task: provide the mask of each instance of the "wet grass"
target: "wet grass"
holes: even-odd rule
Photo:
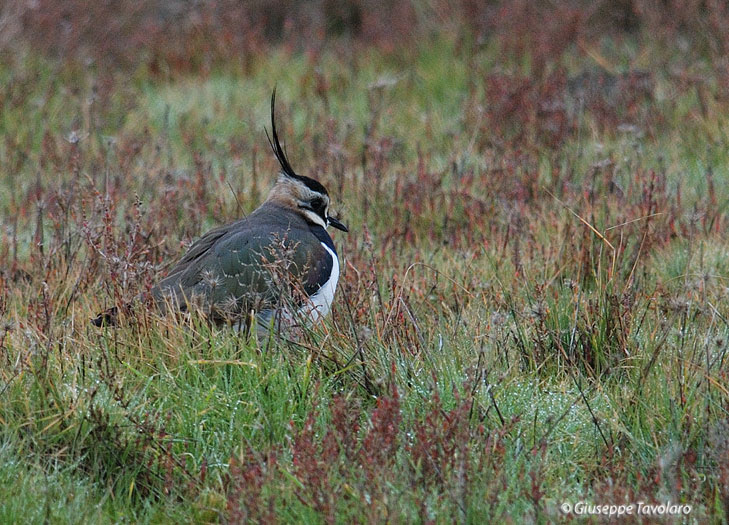
[[[564,519],[561,502],[673,502],[693,505],[690,521],[725,521],[729,507],[727,345],[729,340],[726,230],[729,199],[725,78],[711,65],[716,58],[699,38],[667,57],[641,31],[560,42],[558,24],[535,25],[513,6],[512,28],[531,23],[532,41],[515,44],[504,30],[487,33],[456,19],[461,35],[444,30],[393,49],[385,32],[371,42],[340,40],[314,51],[286,42],[248,49],[245,61],[220,52],[204,67],[179,65],[160,42],[158,63],[146,56],[130,69],[121,46],[112,69],[74,55],[58,58],[37,44],[3,56],[0,68],[0,316],[0,522],[271,522],[478,522],[506,519],[548,522]],[[191,241],[209,228],[251,212],[265,197],[277,169],[265,138],[270,91],[277,85],[280,123],[294,167],[326,184],[350,234],[334,234],[343,268],[333,313],[324,324],[294,342],[257,343],[199,320],[166,318],[140,309],[120,328],[95,329],[88,320],[108,306],[128,301],[156,281]]]

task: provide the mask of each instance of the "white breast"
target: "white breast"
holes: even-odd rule
[[[340,269],[338,258],[335,252],[322,242],[321,244],[332,258],[332,269],[329,279],[313,295],[309,296],[308,301],[294,314],[287,308],[262,310],[256,314],[259,334],[266,335],[273,328],[275,332],[293,327],[298,323],[302,321],[313,324],[323,319],[330,310],[339,277]],[[246,321],[243,319],[233,327],[238,330],[244,330]]]
[[[331,307],[339,276],[340,270],[338,258],[335,252],[322,242],[322,245],[332,258],[332,270],[328,280],[316,293],[309,297],[309,303],[301,308],[299,313],[308,316],[312,323],[318,321],[327,315]]]

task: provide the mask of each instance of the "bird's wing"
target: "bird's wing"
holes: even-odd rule
[[[174,300],[178,308],[184,309],[188,301],[192,301],[217,317],[230,317],[252,309],[257,310],[274,307],[280,304],[283,298],[292,297],[292,290],[302,290],[307,296],[315,293],[328,279],[333,263],[331,256],[318,241],[313,243],[305,237],[312,234],[302,230],[280,230],[262,235],[245,228],[229,228],[223,232],[222,228],[212,231],[195,243],[170,274],[152,290],[159,303]]]
[[[222,226],[213,229],[209,231],[196,241],[192,245],[181,259],[169,273],[170,276],[185,270],[190,264],[207,254],[211,247],[227,234],[240,228],[244,223],[245,219]]]

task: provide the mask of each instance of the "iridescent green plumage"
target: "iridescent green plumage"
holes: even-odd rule
[[[260,311],[281,307],[284,300],[295,297],[297,289],[307,295],[315,293],[327,280],[332,267],[332,258],[311,230],[311,226],[298,214],[287,213],[276,204],[266,203],[246,218],[210,231],[192,245],[188,252],[152,291],[153,296],[163,310],[170,306],[183,311],[191,304],[210,314],[215,320],[228,320],[246,314],[251,310]]]

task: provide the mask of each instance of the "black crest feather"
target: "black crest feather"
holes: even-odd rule
[[[311,190],[324,194],[328,194],[326,188],[320,183],[314,179],[296,174],[291,166],[287,157],[280,143],[275,121],[275,103],[276,89],[274,88],[271,99],[271,121],[272,131],[270,137],[266,129],[266,136],[279,163],[283,174],[291,178],[301,181]]]

